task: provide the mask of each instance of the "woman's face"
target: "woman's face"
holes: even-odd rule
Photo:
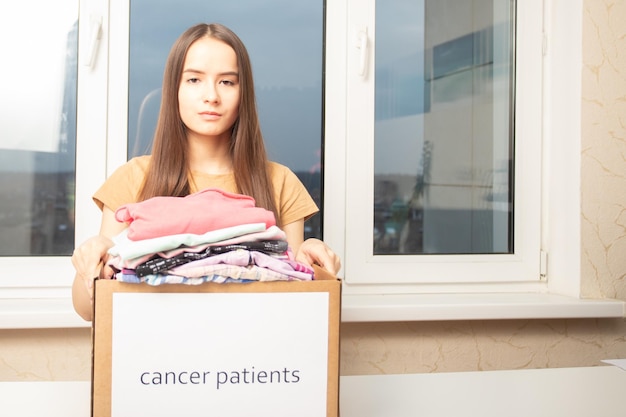
[[[212,38],[204,37],[194,42],[188,50],[184,63],[178,93],[180,115],[183,122],[188,129],[188,135],[200,138],[209,138],[229,140],[232,126],[237,121],[240,99],[239,69],[235,52],[230,46],[223,42]]]

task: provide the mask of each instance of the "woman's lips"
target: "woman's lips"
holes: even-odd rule
[[[201,112],[200,115],[203,119],[208,120],[213,120],[217,119],[221,117],[221,114],[216,112]]]

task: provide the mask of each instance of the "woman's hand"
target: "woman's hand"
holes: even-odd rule
[[[71,260],[76,272],[72,288],[72,296],[74,308],[79,315],[89,322],[92,318],[92,308],[94,281],[96,278],[105,279],[111,279],[114,274],[113,269],[107,265],[109,258],[108,251],[114,244],[110,237],[115,236],[121,232],[126,226],[125,224],[117,221],[112,210],[105,206],[102,208],[102,221],[99,235],[90,238],[74,250]]]
[[[75,249],[71,259],[73,265],[76,271],[75,281],[81,281],[89,296],[89,300],[93,298],[93,282],[95,278],[107,279],[111,279],[114,273],[112,269],[106,265],[109,256],[107,251],[114,245],[110,238],[100,235],[91,238]]]
[[[338,256],[334,253],[330,247],[320,240],[315,238],[309,238],[300,245],[295,256],[296,261],[309,265],[317,264],[335,276],[341,268],[341,262]]]

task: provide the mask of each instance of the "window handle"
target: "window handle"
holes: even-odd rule
[[[102,17],[100,16],[91,15],[90,20],[90,34],[89,43],[88,47],[87,52],[83,60],[83,65],[90,67],[93,67],[97,53],[101,37]]]
[[[364,77],[366,76],[367,64],[368,46],[368,42],[367,27],[362,27],[357,33],[357,43],[356,48],[360,49],[359,64],[359,76]]]

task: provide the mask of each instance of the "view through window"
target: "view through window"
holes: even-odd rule
[[[148,0],[130,0],[130,45],[128,157],[149,153],[160,103],[163,68],[169,50],[176,38],[187,28],[197,23],[222,23],[232,29],[246,45],[252,61],[259,116],[269,158],[287,166],[300,178],[322,210],[322,167],[323,113],[322,100],[324,0],[314,0],[258,2],[253,0],[215,3],[193,0],[152,2]],[[305,223],[305,237],[321,237],[321,212]]]
[[[0,119],[0,196],[0,256],[27,256],[70,255],[74,247],[74,218],[76,126],[77,38],[78,0],[62,0],[51,2],[44,0],[31,0],[27,2],[15,2],[0,7],[4,12],[0,14],[0,42],[7,64],[0,69],[0,105],[3,115]]]
[[[423,0],[376,0],[375,108],[374,249],[375,255],[428,254],[493,254],[513,252],[513,158],[513,114],[515,1],[509,0],[488,0],[479,2]]]

